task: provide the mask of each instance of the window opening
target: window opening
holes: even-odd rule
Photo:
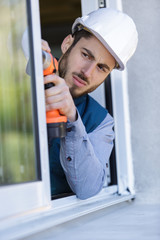
[[[61,56],[61,52],[60,47],[63,40],[67,35],[71,33],[71,29],[73,22],[77,17],[81,16],[81,2],[80,0],[76,0],[74,1],[70,0],[66,1],[64,0],[59,3],[60,2],[52,2],[48,0],[41,0],[39,1],[40,5],[40,11],[41,27],[42,39],[46,40],[49,44],[51,49],[51,51],[54,57],[58,58]],[[67,197],[75,194],[71,192],[69,193],[64,193],[51,196],[51,200]]]
[[[40,10],[41,24],[42,38],[48,41],[49,44],[51,48],[51,50],[55,57],[60,57],[61,54],[60,49],[61,42],[63,41],[64,37],[71,33],[71,27],[75,18],[80,16],[81,14],[81,1],[77,0],[73,2],[74,1],[62,1],[60,6],[58,2],[53,4],[48,0],[47,1],[41,0],[40,1]],[[110,158],[109,165],[105,166],[107,167],[107,179],[105,185],[104,183],[104,187],[117,184],[116,162],[115,151],[115,145]],[[110,77],[108,77],[106,83],[105,82],[106,102],[106,107],[111,115],[113,116],[112,105],[112,99],[111,90]],[[99,7],[106,7],[106,2],[104,1],[99,1]],[[61,196],[55,196],[51,199],[55,199],[61,197],[66,196],[66,194],[62,194]]]
[[[114,145],[109,161],[109,175],[110,173],[109,177],[109,181],[110,179],[109,185],[113,185],[117,184],[117,178],[116,161],[115,146],[115,142],[114,140]],[[106,107],[108,111],[114,119],[113,112],[112,98],[111,85],[111,79],[110,74],[105,81],[104,88],[105,86],[105,93]]]

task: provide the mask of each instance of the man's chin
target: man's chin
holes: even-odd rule
[[[79,89],[75,89],[74,87],[74,89],[72,88],[71,87],[70,92],[73,98],[77,98],[82,96],[88,93],[85,91],[86,92],[82,91],[79,91]]]

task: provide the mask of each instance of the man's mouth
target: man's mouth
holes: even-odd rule
[[[73,82],[76,86],[81,87],[88,85],[87,84],[87,82],[76,75],[73,75]]]

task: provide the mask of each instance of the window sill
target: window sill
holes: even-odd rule
[[[92,212],[97,211],[102,209],[134,198],[135,197],[131,194],[120,196],[115,191],[117,188],[117,186],[112,186],[102,190],[102,191],[96,196],[86,200],[80,200],[73,196],[67,197],[63,199],[55,200],[51,202],[51,206],[28,213],[10,218],[1,221],[0,226],[0,235],[2,240],[13,239],[17,239],[21,237],[26,237],[32,234],[38,233],[52,227],[74,219]]]

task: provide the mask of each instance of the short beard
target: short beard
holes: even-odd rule
[[[59,64],[58,68],[59,72],[59,76],[64,79],[65,79],[65,78],[67,71],[68,67],[68,63],[67,62],[69,61],[67,61],[72,48],[72,45],[63,55],[59,61]]]

